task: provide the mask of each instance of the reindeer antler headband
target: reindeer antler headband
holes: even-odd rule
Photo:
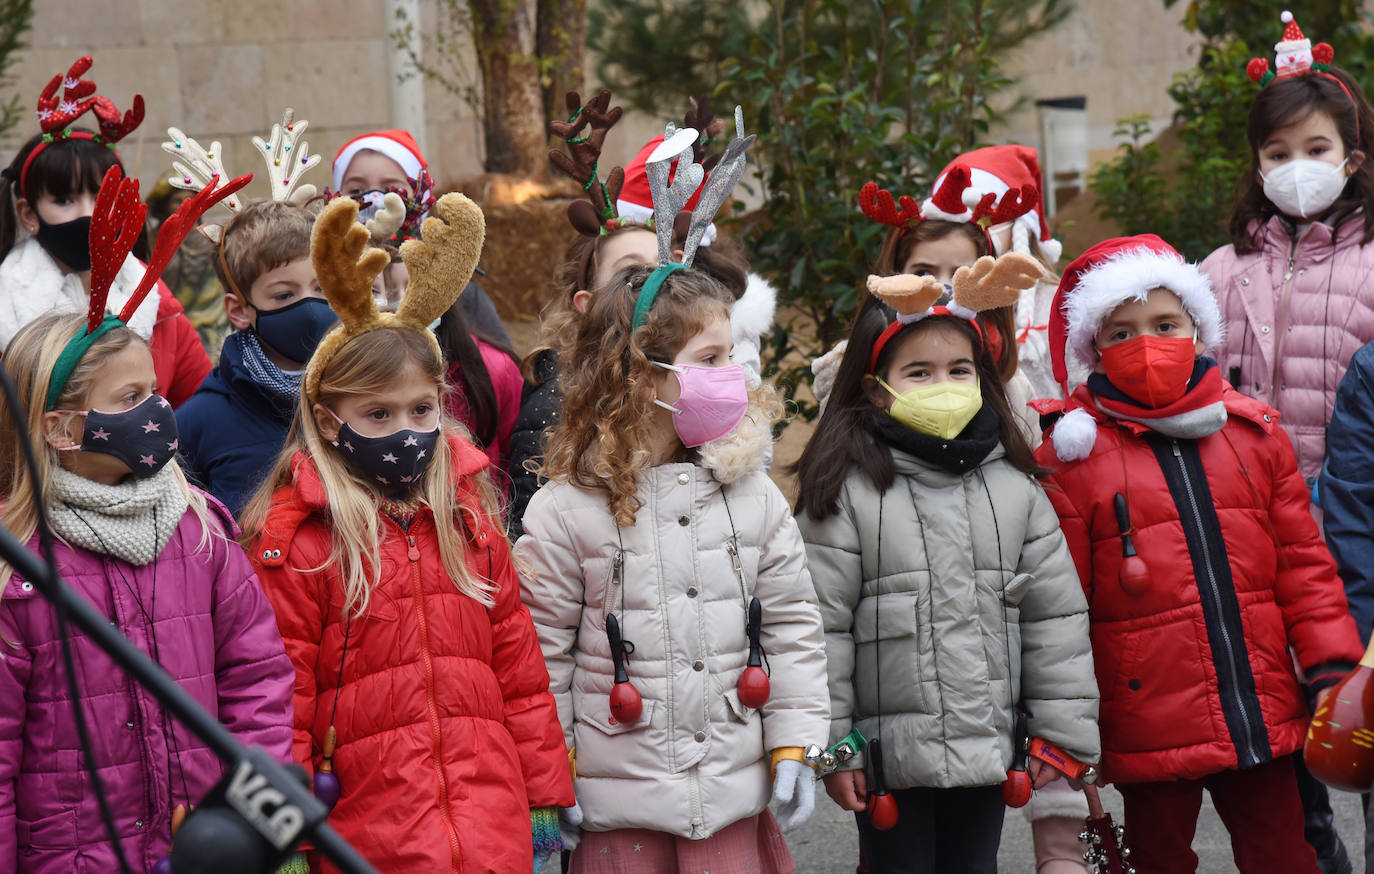
[[[91,286],[86,329],[69,341],[55,364],[50,380],[45,409],[52,410],[76,367],[95,341],[114,328],[125,326],[156,283],[165,268],[200,216],[215,204],[232,195],[251,181],[251,174],[239,177],[222,185],[210,186],[188,200],[160,226],[152,255],[141,280],[118,315],[106,315],[106,307],[110,288],[132,249],[143,227],[147,208],[140,200],[138,179],[124,178],[120,167],[113,166],[107,172],[98,191],[90,226]]]
[[[646,166],[654,208],[654,225],[658,248],[658,266],[641,287],[634,311],[633,330],[643,327],[664,280],[674,272],[690,268],[699,245],[718,211],[729,198],[744,171],[748,149],[756,139],[756,135],[745,136],[742,107],[736,106],[735,111],[736,138],[727,147],[706,183],[691,217],[684,244],[682,262],[672,262],[675,217],[702,185],[705,169],[694,160],[694,149],[701,135],[693,128],[677,129],[672,123],[667,126],[664,142],[649,156]],[[677,160],[677,172],[669,182],[673,160]]]
[[[566,96],[566,105],[572,114],[568,120],[550,122],[551,132],[567,141],[567,151],[556,149],[548,152],[551,163],[583,187],[588,200],[578,200],[569,205],[568,218],[573,227],[585,236],[596,236],[618,228],[621,223],[615,206],[624,180],[624,169],[618,166],[612,169],[603,182],[599,177],[599,162],[606,135],[622,116],[622,107],[610,107],[611,92],[604,89],[584,105],[577,91],[569,91]]]
[[[26,176],[36,157],[54,142],[73,139],[85,139],[100,143],[111,149],[138,126],[144,118],[144,103],[141,93],[134,96],[131,110],[121,114],[111,99],[96,94],[96,83],[82,78],[94,64],[91,56],[82,56],[73,63],[65,75],[59,73],[51,79],[38,98],[36,109],[43,137],[28,155],[21,169],[18,180],[21,197],[27,197]],[[99,130],[95,133],[71,129],[71,125],[89,110],[95,113]]]
[[[443,353],[428,326],[454,304],[474,272],[484,241],[484,217],[479,207],[463,195],[452,192],[441,197],[422,226],[421,239],[406,240],[400,250],[409,272],[409,286],[396,313],[380,312],[372,295],[372,281],[391,261],[386,251],[368,247],[369,233],[357,220],[358,205],[352,198],[338,198],[328,203],[317,218],[312,232],[311,255],[320,287],[340,321],[322,340],[307,365],[304,386],[307,399],[317,402],[321,376],[328,363],[349,341],[371,331],[391,327],[410,329],[425,337],[441,361]]]
[[[967,167],[955,166],[944,177],[924,208],[911,197],[904,195],[894,201],[893,194],[871,181],[861,187],[859,198],[861,212],[871,220],[899,230],[899,237],[922,221],[934,219],[977,224],[990,239],[989,228],[1014,221],[1035,209],[1039,195],[1036,188],[1029,184],[1007,190],[1000,197],[991,191],[980,195],[972,186],[972,177]]]
[[[930,316],[952,316],[970,321],[983,344],[987,343],[977,320],[978,313],[1014,304],[1026,289],[1032,288],[1045,272],[1037,260],[1026,254],[1010,252],[999,257],[983,256],[972,265],[959,267],[954,276],[952,300],[947,305],[934,305],[945,289],[935,277],[904,274],[885,277],[869,275],[867,285],[869,292],[896,311],[896,317],[874,342],[869,361],[869,372],[875,371],[880,354],[887,343],[907,326]]]

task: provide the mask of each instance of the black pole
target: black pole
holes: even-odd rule
[[[285,799],[285,803],[300,810],[304,827],[296,844],[308,840],[346,874],[378,874],[327,822],[328,809],[283,765],[265,754],[249,756],[249,750],[142,651],[121,634],[101,613],[75,592],[9,532],[0,525],[0,557],[9,562],[19,576],[33,583],[45,599],[65,610],[72,622],[169,712],[195,734],[223,761],[229,771],[245,762]],[[253,817],[245,817],[252,825]]]

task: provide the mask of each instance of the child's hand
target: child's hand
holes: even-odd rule
[[[833,772],[823,778],[827,793],[835,803],[845,810],[859,812],[866,809],[867,797],[866,779],[862,770]]]
[[[1069,786],[1076,791],[1080,791],[1084,788],[1082,783],[1066,774],[1054,766],[1034,756],[1029,756],[1027,763],[1027,771],[1032,780],[1033,789],[1039,790],[1060,776],[1064,777]]]

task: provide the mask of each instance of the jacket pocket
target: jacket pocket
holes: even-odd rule
[[[934,654],[931,638],[929,593],[923,589],[919,591],[889,592],[877,597],[867,597],[861,600],[855,612],[853,630],[855,646],[854,684],[858,716],[877,715],[881,698],[882,713],[927,712],[922,684],[935,679]],[[881,696],[877,685],[879,675],[882,679]]]
[[[757,708],[746,706],[739,698],[738,690],[732,688],[722,694],[725,701],[727,710],[733,721],[743,724],[747,724],[757,717],[759,712]]]
[[[629,724],[621,722],[612,714],[608,703],[603,707],[596,707],[578,714],[578,721],[594,728],[607,736],[614,736],[648,727],[651,723],[654,708],[656,701],[645,699],[643,703],[642,711],[639,719],[635,723]]]

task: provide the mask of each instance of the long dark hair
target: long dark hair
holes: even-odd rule
[[[485,336],[474,330],[461,308],[461,304],[456,302],[441,318],[435,334],[451,373],[456,368],[460,391],[473,426],[473,437],[481,447],[489,446],[497,439],[499,428],[499,410],[494,386],[478,345],[478,339],[498,349],[514,362],[519,363],[512,351],[498,341]]]
[[[895,312],[876,298],[868,296],[857,315],[827,405],[815,432],[792,470],[798,477],[800,485],[797,510],[819,520],[838,511],[838,496],[851,469],[857,468],[883,493],[895,482],[895,467],[889,447],[879,439],[870,426],[871,414],[875,408],[864,389],[863,378],[871,372],[868,367],[874,344],[895,317]],[[907,325],[884,346],[874,370],[881,373],[888,367],[903,337],[938,327],[952,327],[966,335],[976,352],[976,366],[984,405],[997,413],[999,437],[1009,462],[1018,469],[1034,477],[1042,473],[1006,399],[996,364],[971,324],[962,318],[935,316]]]
[[[1264,194],[1259,175],[1259,149],[1274,131],[1301,122],[1315,112],[1322,112],[1330,116],[1336,124],[1346,155],[1360,150],[1367,156],[1347,183],[1341,195],[1330,209],[1329,215],[1343,215],[1363,207],[1363,226],[1362,245],[1374,240],[1374,160],[1374,112],[1359,85],[1343,70],[1333,67],[1330,72],[1341,84],[1324,75],[1303,75],[1276,81],[1261,89],[1252,104],[1246,129],[1252,162],[1239,187],[1238,197],[1229,225],[1229,234],[1238,254],[1258,252],[1262,241],[1264,223],[1280,212]]]
[[[42,193],[47,193],[59,200],[84,192],[94,195],[98,191],[106,171],[120,162],[112,149],[93,140],[81,138],[71,138],[54,142],[40,152],[28,169],[22,185],[31,207]],[[0,259],[5,258],[16,243],[19,225],[15,204],[20,197],[21,182],[20,177],[25,162],[33,151],[43,140],[43,134],[35,134],[21,148],[9,165],[0,172],[6,184],[0,185]],[[147,261],[147,234],[145,226],[133,250],[136,257]]]

